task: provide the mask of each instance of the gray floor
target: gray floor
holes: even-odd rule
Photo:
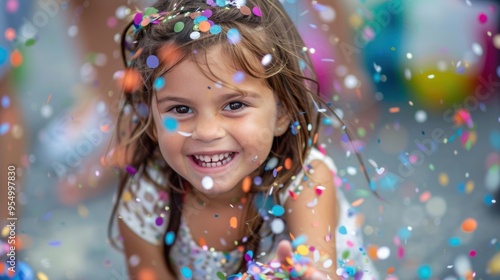
[[[466,151],[457,141],[439,145],[436,151],[422,159],[423,163],[415,168],[408,177],[397,172],[401,161],[399,153],[387,152],[404,142],[401,150],[409,152],[417,149],[414,140],[426,140],[434,129],[441,129],[450,137],[455,131],[451,123],[444,121],[441,114],[430,115],[425,123],[417,123],[414,119],[416,108],[408,108],[397,114],[389,114],[387,109],[395,104],[378,103],[379,116],[374,131],[369,138],[364,157],[376,161],[378,165],[401,177],[395,185],[389,181],[378,181],[378,191],[385,201],[378,200],[374,195],[364,196],[367,188],[361,177],[345,175],[352,188],[345,193],[352,199],[365,198],[358,210],[365,216],[364,229],[367,244],[380,248],[386,246],[390,251],[390,257],[375,262],[382,275],[391,267],[395,268],[393,276],[400,279],[419,279],[418,269],[425,265],[431,267],[433,279],[458,279],[457,271],[469,268],[476,272],[476,279],[496,279],[487,273],[488,261],[499,251],[500,223],[498,204],[489,206],[484,203],[486,194],[496,195],[486,188],[487,173],[485,162],[488,155],[494,152],[499,153],[498,143],[494,143],[492,133],[500,133],[500,108],[498,99],[492,98],[484,102],[486,106],[471,113],[479,136],[477,142],[470,151]],[[108,191],[99,197],[85,202],[78,207],[63,207],[55,197],[53,187],[56,181],[51,163],[58,158],[47,149],[46,136],[47,128],[64,114],[64,110],[73,101],[72,86],[78,83],[79,76],[70,46],[58,34],[66,34],[56,19],[48,25],[27,59],[29,65],[21,94],[31,133],[30,167],[27,171],[26,193],[21,197],[25,208],[22,224],[22,232],[28,235],[31,241],[27,249],[23,251],[22,258],[31,265],[36,272],[42,272],[52,279],[125,279],[123,258],[106,242],[106,228],[112,203],[112,193]],[[460,230],[461,221],[469,217],[476,219],[479,225],[475,232],[466,234]],[[345,158],[338,152],[337,163],[340,169],[358,165],[355,160]],[[42,117],[40,111],[50,93],[53,113],[49,118]],[[439,175],[445,172],[450,180],[446,186],[439,185]],[[421,202],[420,197],[425,191],[430,192],[434,206],[428,201]],[[461,245],[451,248],[448,240],[453,237],[461,238]],[[474,189],[470,192],[462,191],[461,187],[469,181],[474,182]],[[404,256],[399,259],[396,239],[399,235],[399,247],[404,248]],[[440,209],[444,211],[439,217],[431,215]],[[476,250],[476,257],[468,256],[471,250]],[[429,168],[430,164],[434,165],[434,171]],[[495,89],[496,94],[500,93],[500,89]]]

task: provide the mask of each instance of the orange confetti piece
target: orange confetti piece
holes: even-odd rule
[[[292,167],[292,162],[291,158],[286,158],[284,162],[284,166],[286,170],[290,170]]]
[[[143,268],[139,270],[138,275],[138,280],[157,280],[156,274],[153,269],[146,267],[148,268]]]
[[[136,91],[141,85],[142,81],[141,76],[138,71],[137,71],[133,69],[127,69],[123,74],[123,76],[118,79],[118,83],[121,89],[122,88],[125,92],[130,93]]]
[[[369,245],[367,248],[367,253],[370,259],[375,260],[379,259],[378,258],[377,255],[378,247],[374,245]]]
[[[230,218],[230,227],[236,229],[238,225],[238,221],[236,217],[235,218],[234,216]]]
[[[207,21],[203,21],[199,23],[199,30],[202,32],[207,32],[211,29],[209,28],[211,27],[209,22]]]
[[[277,172],[280,172],[281,171],[283,167],[282,166],[278,166],[276,169]]]
[[[242,189],[244,193],[248,193],[249,192],[251,188],[252,180],[250,176],[246,176],[243,180],[242,185]]]
[[[360,205],[364,202],[364,198],[360,198],[356,200],[351,203],[352,206],[355,207],[359,206]]]
[[[318,133],[315,133],[314,137],[313,138],[313,142],[315,145],[318,139]]]
[[[199,246],[201,247],[206,246],[206,242],[205,238],[201,237],[199,239]]]
[[[49,94],[48,99],[47,98],[46,104],[50,104],[49,103],[51,99],[51,94]]]
[[[391,267],[387,269],[387,274],[392,274],[395,270],[395,268],[393,267]]]
[[[475,219],[471,218],[467,218],[462,222],[461,227],[462,231],[469,233],[475,231],[477,227],[477,223]]]
[[[391,107],[390,109],[389,107],[389,112],[392,113],[396,113],[400,112],[400,108],[398,107]]]
[[[22,64],[23,60],[23,57],[20,51],[19,50],[15,50],[11,53],[10,57],[11,65],[14,67],[18,67]]]
[[[424,202],[428,201],[431,197],[431,193],[428,191],[423,192],[420,196],[420,202]]]

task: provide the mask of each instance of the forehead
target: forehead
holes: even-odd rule
[[[221,45],[215,45],[204,51],[194,51],[188,54],[184,59],[168,70],[164,76],[167,81],[164,88],[170,89],[179,87],[195,87],[201,83],[205,88],[210,86],[221,87],[234,87],[243,91],[258,87],[268,87],[265,79],[254,77],[245,71],[241,64],[258,63],[260,67],[260,62],[256,57],[249,53],[245,57],[245,61],[241,62],[234,58],[234,55],[228,54]]]

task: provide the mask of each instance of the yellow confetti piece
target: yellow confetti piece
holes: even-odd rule
[[[37,275],[38,280],[49,280],[48,276],[42,272],[38,272]]]
[[[83,205],[78,205],[78,209],[77,209],[79,216],[83,218],[87,218],[89,214],[88,208],[87,208]]]
[[[466,189],[465,187],[466,193],[468,193],[469,194],[473,192],[474,188],[474,186],[475,186],[473,181],[468,181],[466,184]]]
[[[122,198],[124,202],[127,202],[131,200],[132,198],[132,197],[129,191],[125,191],[122,195]]]
[[[238,223],[237,218],[233,216],[233,217],[230,218],[230,227],[234,228],[235,230],[237,227]]]
[[[303,245],[299,245],[296,250],[297,250],[297,252],[301,255],[305,256],[309,254],[309,248],[306,246],[302,244]]]
[[[500,252],[498,252],[492,257],[487,266],[490,274],[493,275],[499,275],[500,277]]]
[[[9,228],[6,224],[6,226],[4,226],[1,232],[2,237],[6,237],[9,233]]]
[[[360,198],[356,200],[351,203],[352,206],[355,207],[359,206],[360,205],[364,202],[364,198]]]
[[[439,176],[439,184],[442,186],[447,186],[449,182],[449,179],[446,173],[440,173]]]

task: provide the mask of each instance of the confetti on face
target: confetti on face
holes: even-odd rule
[[[178,122],[175,118],[171,117],[167,117],[163,118],[163,125],[165,129],[169,132],[176,132],[178,128]]]
[[[234,83],[242,83],[244,81],[245,77],[245,73],[241,71],[238,71],[233,75],[232,80]]]
[[[10,99],[9,96],[5,95],[4,95],[1,100],[1,103],[3,108],[7,108],[9,107],[11,102],[10,103]]]
[[[4,135],[5,134],[9,131],[10,127],[10,124],[8,123],[3,123],[1,124],[0,125],[0,136]]]
[[[213,179],[209,176],[205,176],[204,178],[203,176],[201,183],[203,188],[207,190],[209,190],[213,188],[214,184],[214,183]]]
[[[238,226],[238,220],[237,218],[233,216],[232,218],[231,216],[229,223],[231,228],[236,229]]]
[[[189,137],[193,134],[191,133],[181,131],[177,131],[178,133],[179,134],[185,137]]]
[[[165,81],[164,77],[159,77],[155,80],[154,85],[154,86],[157,91],[162,89],[165,85]]]

